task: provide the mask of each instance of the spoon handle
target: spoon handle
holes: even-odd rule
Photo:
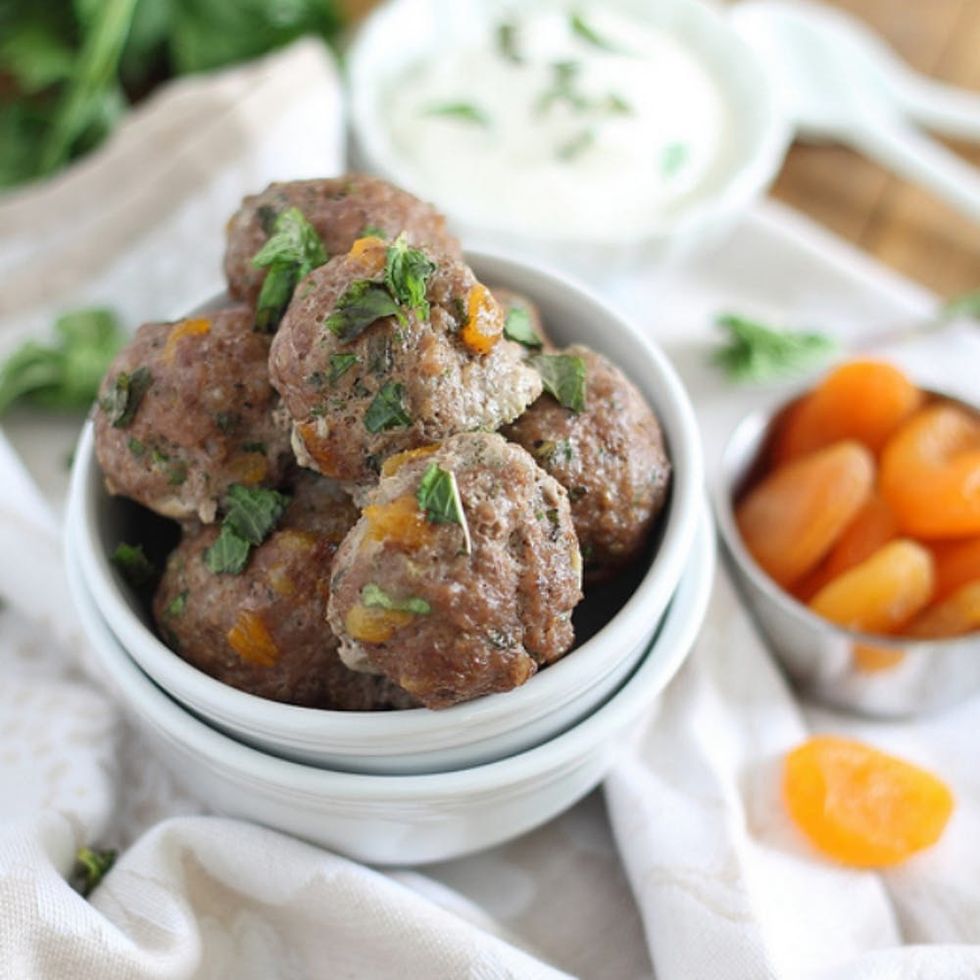
[[[923,78],[918,77],[905,81],[897,90],[896,95],[903,111],[921,126],[950,137],[980,142],[980,94],[968,91]]]
[[[897,120],[879,116],[873,120],[866,118],[863,125],[852,128],[848,134],[849,140],[865,153],[906,179],[921,184],[976,222],[980,224],[980,172],[937,142]]]

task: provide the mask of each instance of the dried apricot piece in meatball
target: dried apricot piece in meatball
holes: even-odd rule
[[[301,464],[354,486],[374,483],[382,460],[394,453],[438,441],[458,432],[495,428],[517,417],[541,392],[541,378],[524,360],[521,346],[503,338],[503,312],[464,263],[414,248],[401,239],[392,244],[370,237],[358,240],[347,255],[336,258],[310,274],[298,288],[271,348],[270,375],[293,421],[293,447]]]
[[[331,626],[341,639],[341,657],[353,668],[379,670],[432,709],[520,686],[541,666],[559,659],[573,644],[572,610],[580,599],[581,561],[564,490],[521,449],[495,434],[473,433],[453,436],[440,445],[412,450],[389,459],[362,515],[339,549],[334,565],[329,612]]]
[[[542,318],[537,305],[524,295],[505,287],[489,286],[494,298],[503,310],[505,319],[504,332],[505,337],[521,345],[529,353],[554,350],[554,345],[545,330]]]
[[[115,359],[102,382],[95,412],[95,448],[110,493],[128,496],[161,515],[181,520],[197,518],[206,523],[214,520],[219,500],[231,484],[274,486],[280,482],[291,460],[288,425],[268,377],[269,338],[252,331],[252,312],[245,306],[234,306],[171,323],[145,323]]]
[[[369,234],[392,239],[403,233],[411,244],[429,246],[440,252],[460,257],[459,241],[446,230],[444,218],[430,205],[379,178],[353,174],[336,178],[273,183],[259,194],[247,196],[228,223],[224,266],[230,294],[255,306],[267,272],[253,264],[253,259],[273,232],[277,217],[290,208],[297,208],[319,236],[327,257],[346,253],[356,239]]]
[[[349,498],[328,481],[309,473],[301,478],[277,526],[262,543],[252,549],[244,568],[238,574],[214,572],[213,550],[220,531],[215,526],[186,530],[179,546],[170,555],[154,601],[154,613],[161,635],[184,660],[220,681],[257,696],[293,704],[339,710],[368,710],[412,706],[416,702],[384,677],[350,671],[338,657],[338,641],[325,624],[331,565],[338,545],[358,516]]]
[[[552,377],[548,391],[515,422],[504,430],[506,437],[523,446],[569,493],[573,520],[582,551],[587,583],[601,581],[641,554],[666,498],[671,470],[659,422],[641,393],[624,374],[604,357],[583,346],[571,346],[558,356],[578,360],[584,372],[582,407],[571,406],[570,371],[563,371],[560,361],[546,357],[534,362]],[[564,394],[566,405],[558,399]]]

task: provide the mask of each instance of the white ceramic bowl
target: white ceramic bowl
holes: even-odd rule
[[[656,638],[640,666],[615,696],[580,724],[533,749],[495,763],[453,772],[411,776],[381,776],[333,772],[284,760],[247,747],[204,725],[157,687],[131,660],[98,612],[74,551],[68,554],[68,576],[83,627],[104,670],[126,708],[145,729],[158,756],[179,782],[208,806],[224,814],[261,823],[368,862],[405,865],[445,860],[497,844],[543,824],[589,792],[607,773],[628,730],[643,717],[684,660],[703,620],[713,580],[715,539],[706,507],[686,570]]]
[[[467,255],[480,280],[520,291],[539,304],[549,330],[559,343],[586,342],[623,367],[656,409],[664,431],[674,467],[673,483],[653,561],[618,613],[594,636],[520,688],[436,712],[422,709],[393,712],[337,712],[286,705],[252,696],[217,681],[183,661],[156,638],[144,609],[107,558],[124,535],[125,508],[106,493],[94,454],[92,430],[87,426],[77,450],[69,503],[68,525],[78,532],[69,539],[97,607],[130,655],[157,683],[209,723],[267,752],[332,769],[386,774],[432,772],[485,763],[531,747],[577,723],[615,692],[645,651],[686,565],[700,516],[702,496],[702,458],[696,421],[683,385],[662,353],[598,299],[555,274],[486,253]],[[593,604],[623,601],[604,592]]]
[[[731,124],[726,146],[701,189],[686,206],[650,225],[641,236],[624,236],[620,227],[598,227],[587,239],[557,235],[544,229],[538,236],[492,223],[469,212],[461,203],[445,200],[437,184],[424,181],[396,148],[384,120],[384,96],[393,81],[407,68],[451,45],[455,33],[470,34],[478,30],[492,30],[492,19],[500,10],[482,0],[454,0],[451,6],[438,0],[391,0],[378,6],[361,27],[348,52],[350,115],[355,163],[438,205],[464,241],[506,252],[556,260],[591,278],[600,278],[610,270],[674,258],[721,240],[757,198],[765,192],[780,169],[791,134],[763,67],[723,13],[698,0],[605,0],[603,8],[619,10],[637,21],[661,29],[682,41],[716,80],[729,105]],[[651,97],[680,97],[679,93],[651,93]]]

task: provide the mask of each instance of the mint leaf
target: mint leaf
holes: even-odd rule
[[[345,343],[355,339],[377,320],[389,316],[396,316],[401,320],[403,316],[398,304],[383,284],[366,280],[359,280],[352,283],[338,299],[332,312],[324,321],[324,326]]]
[[[412,421],[403,404],[404,388],[401,383],[387,381],[374,397],[365,414],[364,423],[369,432],[374,433],[400,427],[408,427]]]
[[[490,118],[484,111],[472,103],[457,102],[430,106],[423,111],[424,115],[450,118],[485,127],[490,127]]]
[[[577,413],[583,411],[586,405],[586,366],[583,357],[571,355],[549,355],[541,354],[533,357],[530,362],[542,378],[545,390],[550,394],[564,407]]]
[[[533,328],[529,310],[523,306],[513,306],[508,312],[505,320],[504,329],[505,337],[522,345],[529,348],[540,348],[544,344]]]
[[[411,309],[419,320],[426,320],[429,314],[429,306],[426,296],[427,282],[432,273],[436,270],[436,266],[423,251],[409,246],[403,235],[399,235],[395,242],[387,248],[384,281],[392,297],[402,306]]]
[[[461,527],[464,537],[464,553],[469,554],[472,549],[472,542],[455,475],[452,471],[448,471],[431,462],[419,483],[416,496],[420,509],[424,511],[428,520],[433,523],[444,524],[456,524]]]
[[[118,568],[126,581],[135,588],[142,588],[154,581],[157,576],[157,570],[147,557],[141,544],[133,545],[121,541],[110,557],[111,562]]]
[[[335,354],[330,356],[330,371],[328,377],[328,383],[333,385],[357,363],[359,359],[356,354],[348,353]]]
[[[189,592],[184,590],[171,600],[165,608],[164,611],[167,616],[177,618],[183,615],[186,608]]]
[[[225,501],[226,512],[223,523],[223,527],[229,528],[251,545],[258,545],[262,543],[281,518],[290,500],[288,496],[273,490],[234,484],[229,488]]]
[[[734,314],[719,315],[715,323],[729,335],[726,341],[712,356],[712,361],[734,381],[758,383],[800,374],[826,360],[837,348],[836,342],[821,333],[773,329],[753,320]]]
[[[152,384],[152,376],[148,368],[141,366],[130,373],[121,371],[115,378],[108,392],[100,402],[100,406],[107,415],[112,426],[116,428],[127,428],[133,421],[144,396]]]
[[[117,854],[115,850],[82,847],[76,852],[75,863],[69,877],[69,885],[83,897],[89,896],[114,864]]]
[[[242,572],[247,564],[251,549],[251,545],[227,525],[223,525],[217,539],[207,550],[204,555],[204,561],[209,570],[216,574],[238,574]]]
[[[368,608],[380,608],[388,610],[412,613],[416,615],[427,615],[431,613],[431,605],[424,599],[412,596],[401,599],[393,599],[378,586],[374,583],[368,583],[361,589],[361,603]]]

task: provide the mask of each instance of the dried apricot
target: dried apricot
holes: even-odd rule
[[[463,343],[472,351],[478,354],[485,354],[492,350],[503,334],[503,315],[489,289],[477,282],[468,292],[466,302],[466,320],[460,333]]]
[[[952,541],[936,542],[930,546],[935,560],[936,576],[936,590],[934,600],[937,602],[949,596],[962,586],[974,581],[980,581],[980,538],[973,538],[961,541]]]
[[[248,610],[242,610],[238,615],[233,626],[226,635],[227,642],[242,659],[256,666],[267,668],[273,667],[279,660],[280,652],[264,621],[260,615]]]
[[[411,612],[370,607],[358,604],[351,607],[345,619],[345,625],[348,633],[356,641],[375,644],[382,644],[388,641],[394,633],[408,625],[415,618]]]
[[[434,533],[433,525],[428,522],[425,514],[419,507],[415,495],[407,494],[398,497],[386,503],[369,505],[364,508],[363,515],[368,523],[367,536],[369,540],[380,541],[389,541],[409,549],[419,548],[431,541]]]
[[[905,538],[882,547],[869,558],[836,578],[817,593],[809,604],[814,612],[835,623],[849,628],[878,633],[890,633],[899,629],[929,603],[934,589],[934,572],[931,554],[923,547]]]
[[[857,442],[845,441],[826,448],[778,469],[751,490],[738,506],[736,517],[740,532],[749,550],[765,571],[780,585],[790,586],[814,567],[825,555],[870,496],[874,480],[874,462],[869,451]]]
[[[778,465],[844,439],[855,439],[876,453],[895,430],[921,406],[924,394],[897,368],[882,362],[859,360],[846,363],[830,373],[823,381],[790,410],[776,439],[773,450],[774,461]]]
[[[980,534],[980,419],[951,404],[944,403],[923,409],[897,431],[882,451],[880,479],[882,493],[894,512],[902,530],[915,537],[946,538]]]
[[[867,501],[841,535],[825,559],[793,589],[794,593],[804,601],[808,601],[824,586],[837,577],[865,560],[886,544],[897,537],[899,533],[897,523],[891,510],[879,494],[875,493]]]
[[[786,756],[783,777],[783,796],[791,818],[817,849],[843,863],[858,867],[883,867],[893,865],[938,841],[955,805],[951,791],[938,777],[919,767],[854,740],[830,736],[813,736]]]
[[[909,624],[906,630],[907,635],[919,638],[937,638],[957,636],[980,630],[980,581],[974,581],[962,587],[942,601],[931,606]]]

